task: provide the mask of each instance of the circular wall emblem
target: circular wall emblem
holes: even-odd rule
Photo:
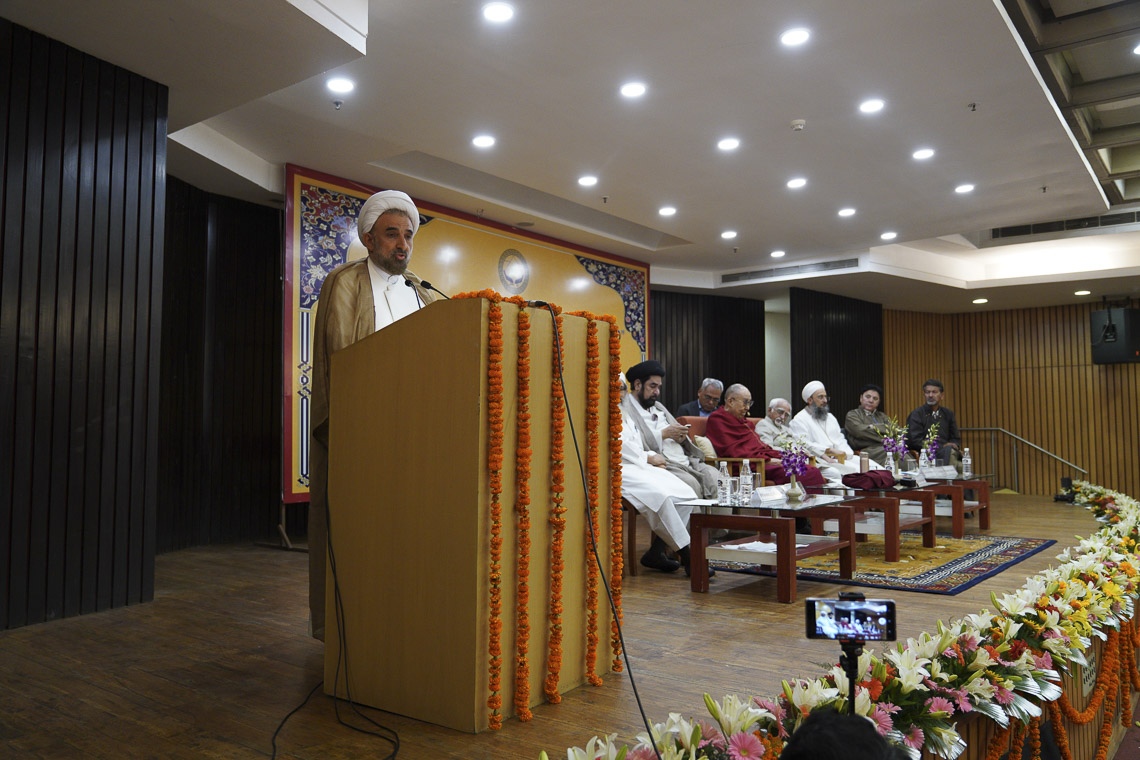
[[[498,274],[501,282],[506,292],[511,295],[520,295],[526,288],[529,282],[530,273],[529,264],[521,253],[514,249],[506,249],[501,255],[498,262]]]

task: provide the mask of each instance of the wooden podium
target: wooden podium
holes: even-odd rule
[[[490,499],[488,465],[488,299],[468,298],[436,302],[332,356],[331,367],[329,487],[330,542],[324,691],[370,706],[463,731],[477,732],[489,727]],[[530,410],[533,459],[531,469],[528,676],[530,706],[545,701],[550,606],[550,438],[553,325],[548,310],[526,309],[530,317]],[[502,302],[504,419],[502,516],[501,715],[514,715],[517,617],[516,464],[518,306]],[[565,431],[565,507],[562,662],[557,682],[559,694],[587,680],[587,540],[586,503],[569,424]],[[586,318],[563,318],[565,401],[586,463]],[[607,580],[611,575],[608,322],[597,322],[601,351],[599,522],[598,548]],[[606,673],[611,665],[610,610],[602,589],[598,606],[596,674]]]

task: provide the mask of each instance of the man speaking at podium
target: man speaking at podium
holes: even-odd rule
[[[420,225],[420,215],[411,198],[403,192],[389,190],[374,194],[364,202],[358,215],[357,236],[368,252],[367,258],[342,264],[326,276],[319,297],[313,337],[311,440],[309,457],[310,501],[308,528],[309,552],[309,596],[312,636],[324,641],[328,482],[329,360],[331,355],[434,301],[434,295],[421,285],[421,279],[407,270],[412,254],[414,237]]]

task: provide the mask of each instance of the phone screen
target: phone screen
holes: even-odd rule
[[[805,633],[808,639],[858,639],[866,641],[894,641],[896,637],[895,601],[879,599],[852,600],[838,599],[808,598],[805,603]]]

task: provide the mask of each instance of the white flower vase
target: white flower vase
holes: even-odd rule
[[[786,494],[786,501],[790,504],[798,504],[805,498],[806,493],[803,487],[797,480],[796,475],[791,475],[789,485]]]

